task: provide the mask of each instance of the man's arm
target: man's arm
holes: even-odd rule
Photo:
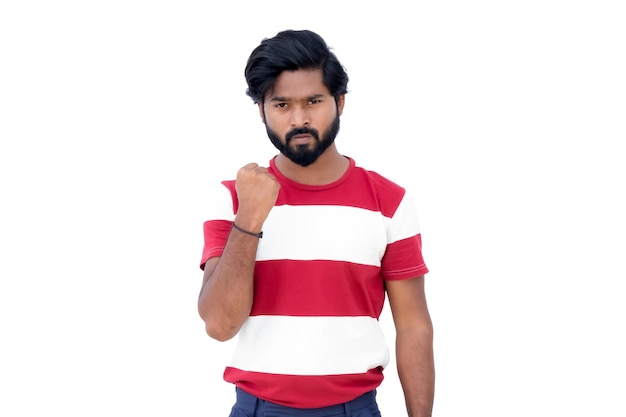
[[[435,376],[433,346],[433,327],[426,301],[423,276],[413,279],[386,282],[386,287],[396,331],[396,356],[398,373],[404,393],[407,410],[409,417],[431,417],[433,409]]]
[[[198,311],[206,326],[206,331],[212,338],[222,341],[230,339],[236,335],[251,311],[253,299],[253,274],[259,238],[232,228],[221,257],[210,258],[205,264],[203,282],[198,301]],[[264,168],[252,163],[241,168],[237,175],[236,187],[239,204],[237,214],[234,221],[237,226],[252,233],[260,233],[265,220],[276,201],[280,187],[274,177]]]

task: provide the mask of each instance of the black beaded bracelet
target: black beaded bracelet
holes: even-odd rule
[[[263,231],[262,231],[258,233],[254,233],[241,228],[238,226],[233,222],[232,224],[233,228],[245,234],[247,234],[258,238],[262,238],[263,236]]]

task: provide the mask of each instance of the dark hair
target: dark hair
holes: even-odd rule
[[[322,38],[317,34],[308,30],[286,30],[278,33],[275,37],[265,39],[254,49],[249,58],[244,73],[248,86],[246,94],[251,97],[254,103],[262,103],[266,93],[272,89],[278,76],[284,71],[293,71],[303,69],[321,69],[323,74],[323,81],[336,101],[339,95],[347,93],[348,76],[344,68]]]

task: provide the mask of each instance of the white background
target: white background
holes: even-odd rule
[[[435,416],[625,416],[626,361],[624,285],[626,91],[625,18],[618,1],[464,1],[412,2],[138,1],[15,1],[0,5],[0,416],[226,416],[234,400],[234,388],[220,379],[233,345],[209,340],[196,311],[204,207],[211,203],[206,184],[235,175],[237,167],[253,160],[264,165],[274,153],[255,109],[245,92],[243,69],[249,53],[262,39],[286,28],[315,30],[327,39],[352,77],[338,143],[340,151],[412,190],[419,203],[428,273],[427,290],[436,333],[437,390]],[[393,365],[378,393],[384,417],[403,416],[404,404]],[[393,328],[387,310],[381,319],[392,344]]]

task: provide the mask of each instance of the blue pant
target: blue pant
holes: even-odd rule
[[[376,391],[371,391],[351,401],[342,404],[319,408],[309,409],[302,409],[283,406],[260,399],[238,388],[236,390],[236,403],[233,407],[229,417],[381,417],[376,401]]]

